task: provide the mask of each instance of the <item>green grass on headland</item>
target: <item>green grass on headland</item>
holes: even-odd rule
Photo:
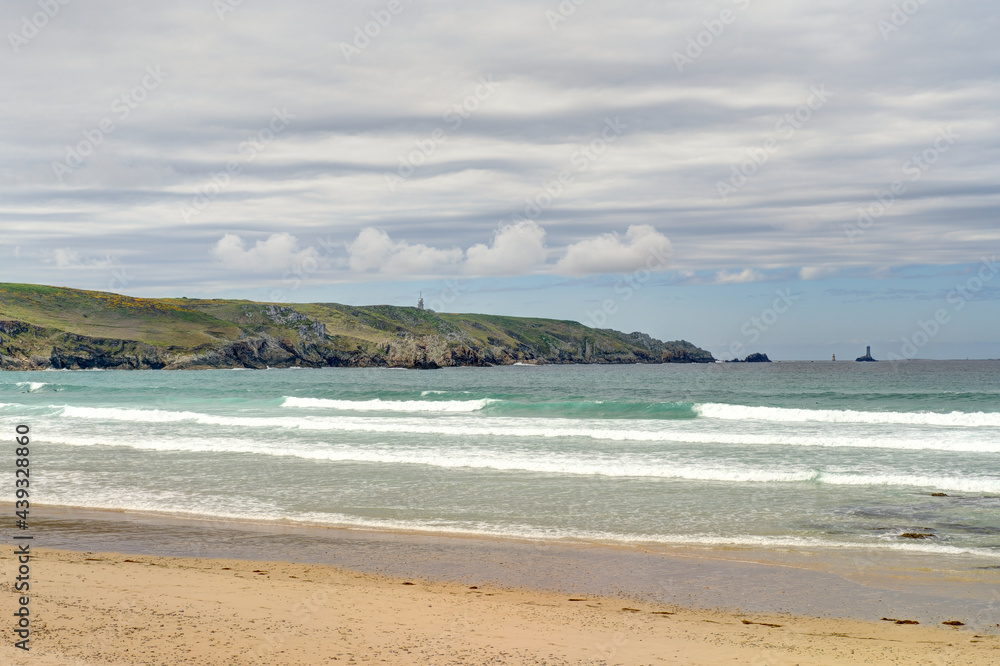
[[[353,306],[334,303],[278,304],[239,300],[171,298],[137,298],[117,294],[38,285],[0,283],[0,324],[5,334],[0,346],[0,368],[63,367],[234,367],[354,365],[429,367],[526,362],[556,363],[711,362],[712,355],[684,341],[665,343],[640,333],[627,334],[607,329],[593,329],[574,321],[479,314],[438,313],[428,310],[387,305]]]

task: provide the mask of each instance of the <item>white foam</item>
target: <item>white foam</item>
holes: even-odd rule
[[[317,408],[356,411],[420,412],[469,412],[479,410],[496,400],[487,398],[476,400],[454,401],[401,401],[383,400],[378,398],[367,400],[342,400],[292,397],[285,397],[282,407]]]
[[[179,412],[164,410],[151,410],[97,407],[57,406],[50,406],[54,409],[62,409],[63,416],[74,418],[99,419],[121,421],[154,422],[171,422],[189,420],[199,420],[207,415],[187,411]]]
[[[48,442],[79,446],[111,445],[141,450],[217,453],[239,453],[299,458],[319,461],[425,465],[442,468],[492,469],[499,471],[520,471],[553,474],[616,476],[739,482],[789,482],[814,480],[818,473],[809,470],[786,472],[763,469],[727,469],[644,461],[631,458],[617,458],[594,456],[575,457],[461,449],[417,448],[402,449],[385,447],[364,448],[339,446],[330,448],[318,448],[289,442],[265,444],[252,440],[224,439],[137,438],[125,442],[100,437],[50,436]]]
[[[745,466],[722,467],[706,465],[679,464],[673,461],[633,455],[565,454],[456,448],[421,447],[404,448],[380,446],[369,447],[339,446],[319,448],[315,445],[292,442],[262,443],[256,440],[220,438],[157,438],[153,439],[137,438],[124,442],[104,437],[50,435],[47,441],[76,446],[110,445],[150,451],[182,451],[196,453],[235,453],[299,458],[317,461],[419,465],[448,469],[487,469],[503,471],[592,476],[672,479],[732,483],[814,483],[836,485],[913,487],[974,493],[1000,493],[1000,478],[977,478],[936,476],[833,473],[804,468],[782,470]]]
[[[974,432],[953,432],[946,438],[920,433],[905,439],[897,432],[878,435],[867,432],[835,435],[793,431],[759,434],[735,433],[728,430],[707,430],[696,421],[642,420],[629,421],[627,430],[619,420],[588,420],[586,428],[580,428],[580,421],[571,419],[502,417],[490,418],[394,418],[339,416],[335,418],[316,416],[292,417],[258,417],[213,415],[186,411],[150,410],[92,407],[50,406],[61,410],[65,417],[130,422],[159,422],[194,421],[201,424],[234,427],[295,429],[321,431],[447,435],[461,437],[544,438],[566,437],[624,442],[712,444],[746,446],[809,446],[958,451],[985,453],[999,453],[993,434]],[[469,404],[477,401],[455,401],[466,412]],[[450,403],[411,401],[416,404],[445,405]]]
[[[810,421],[842,423],[897,424],[974,427],[1000,427],[1000,413],[975,412],[967,413],[954,411],[950,413],[912,412],[876,412],[848,410],[818,410],[749,406],[713,403],[695,404],[694,409],[702,417],[727,420],[755,420],[785,422],[803,422]]]
[[[1000,559],[1000,554],[987,549],[934,544],[888,543],[870,543],[825,541],[820,539],[799,537],[769,537],[750,535],[741,535],[732,537],[704,535],[655,535],[644,539],[642,536],[628,541],[648,541],[654,543],[667,543],[681,545],[725,546],[774,548],[833,549],[884,550],[929,553],[943,555],[973,555],[995,559]]]
[[[50,384],[46,382],[31,382],[23,381],[21,382],[17,382],[15,386],[22,387],[28,387],[29,392],[33,392],[45,386]]]
[[[688,545],[715,548],[801,549],[806,551],[828,549],[869,551],[873,550],[924,553],[953,556],[970,555],[993,560],[1000,560],[1000,554],[988,549],[927,543],[912,543],[831,541],[810,537],[789,537],[743,534],[726,536],[709,534],[646,534],[518,524],[502,525],[479,522],[462,522],[450,520],[414,520],[362,517],[339,513],[306,512],[281,516],[278,510],[255,506],[243,511],[238,509],[220,510],[217,504],[210,508],[192,507],[190,500],[174,502],[160,494],[123,500],[119,493],[113,497],[106,493],[88,493],[84,496],[75,494],[55,498],[47,505],[69,507],[140,511],[153,514],[189,517],[205,521],[217,520],[240,521],[279,528],[283,524],[293,524],[442,534],[487,536],[543,541],[575,541],[607,543]]]
[[[836,485],[891,486],[908,486],[949,490],[973,493],[1000,493],[1000,477],[992,479],[960,477],[937,477],[913,475],[858,475],[834,473],[821,473],[817,479],[820,483]]]

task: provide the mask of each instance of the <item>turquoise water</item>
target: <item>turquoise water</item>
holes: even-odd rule
[[[1000,558],[1000,363],[993,361],[916,361],[895,364],[825,363],[599,366],[520,366],[422,371],[377,369],[49,372],[0,373],[0,424],[8,441],[17,422],[32,428],[32,496],[34,503],[149,511],[210,517],[590,541],[804,549],[855,548],[921,552],[951,558]],[[930,535],[922,539],[901,537],[905,532]]]

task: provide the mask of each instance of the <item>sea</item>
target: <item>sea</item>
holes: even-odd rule
[[[52,371],[0,373],[0,437],[13,445],[15,425],[29,426],[31,439],[31,499],[34,505],[98,508],[190,518],[589,543],[818,551],[844,549],[922,554],[945,561],[1000,565],[1000,361],[964,361],[731,363],[695,365],[524,365],[420,370],[363,368],[171,371]],[[12,446],[4,446],[4,459],[13,470]]]

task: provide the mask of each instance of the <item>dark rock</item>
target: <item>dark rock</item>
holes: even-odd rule
[[[747,363],[772,362],[765,353],[754,353],[749,355],[743,360],[736,358],[725,361],[728,363],[738,363],[742,362]]]
[[[157,348],[141,342],[83,336],[16,321],[0,321],[0,336],[3,346],[0,350],[0,368],[7,370],[74,369],[160,369],[166,365]]]
[[[906,532],[899,535],[902,538],[917,539],[934,538],[935,535],[927,533]]]
[[[947,497],[949,496],[945,493],[941,492],[935,492],[930,494],[932,495],[930,496],[937,497]]]

